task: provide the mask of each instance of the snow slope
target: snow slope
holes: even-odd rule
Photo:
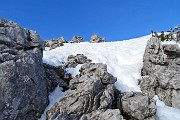
[[[92,59],[92,62],[97,63],[103,63],[107,65],[108,71],[110,73],[114,76],[117,77],[117,81],[114,85],[120,90],[126,92],[130,91],[134,91],[138,92],[141,91],[139,86],[138,85],[138,81],[141,77],[140,75],[140,71],[142,67],[143,61],[143,56],[145,49],[147,41],[151,36],[152,35],[148,35],[143,37],[132,39],[124,41],[113,42],[97,43],[90,43],[86,42],[73,44],[68,43],[63,46],[49,51],[49,50],[43,52],[43,62],[56,66],[63,64],[66,60],[69,55],[83,54],[89,58],[90,59]],[[157,102],[157,111],[156,118],[159,120],[180,120],[180,110],[169,107],[159,104],[160,102],[157,97],[155,97]],[[80,70],[81,65],[79,65],[75,68],[68,68],[67,70],[68,72],[73,74],[73,77],[74,76],[79,73],[79,68]],[[55,101],[60,99],[61,95],[58,95],[59,93],[61,94],[61,92],[55,92],[56,100],[52,100],[51,105],[46,109],[49,109],[55,102]],[[50,98],[52,99],[53,97],[51,94]],[[173,44],[175,43],[170,43]]]
[[[107,65],[108,71],[110,73],[117,77],[116,87],[120,90],[123,91],[141,91],[139,86],[136,84],[138,84],[138,80],[140,77],[140,70],[142,66],[143,56],[147,40],[150,38],[150,35],[142,37],[125,41],[112,42],[98,43],[91,43],[87,42],[72,44],[66,44],[62,47],[57,48],[49,51],[44,51],[43,60],[46,63],[56,66],[60,65],[64,62],[65,62],[68,56],[70,55],[83,54],[89,58],[90,59],[92,59],[92,62],[97,63],[103,63]]]

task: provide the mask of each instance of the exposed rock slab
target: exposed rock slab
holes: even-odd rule
[[[143,93],[146,93],[152,97],[155,95],[158,95],[159,99],[165,102],[166,105],[174,107],[180,109],[179,101],[180,95],[179,91],[180,89],[180,62],[180,47],[176,44],[163,44],[163,46],[161,42],[158,38],[154,37],[147,42],[147,44],[146,49],[144,55],[143,61],[142,76],[144,76],[142,79],[140,83],[140,87],[141,87]]]
[[[44,63],[43,65],[45,70],[46,79],[47,83],[47,88],[49,93],[51,90],[51,92],[59,85],[60,88],[61,86],[64,90],[68,89],[68,83],[64,81],[65,70],[61,67],[63,66],[57,66],[59,67],[52,66]]]
[[[0,120],[11,120],[18,119],[22,120],[25,119],[29,120],[33,120],[40,116],[43,112],[46,107],[48,103],[47,93],[46,86],[46,82],[44,78],[44,70],[42,61],[42,57],[43,43],[37,33],[35,32],[21,27],[15,23],[4,19],[0,19]]]
[[[77,120],[81,118],[83,119],[82,116],[83,115],[91,113],[94,111],[99,110],[103,110],[105,111],[112,108],[114,100],[114,94],[115,88],[113,84],[116,80],[116,78],[110,77],[103,74],[101,73],[105,73],[107,72],[106,65],[102,64],[94,63],[88,63],[84,65],[83,65],[80,71],[80,74],[70,81],[70,85],[72,90],[67,93],[57,104],[53,106],[51,110],[48,111],[47,116],[48,120],[59,119],[63,117],[61,116],[66,116],[66,119],[72,119]],[[100,69],[98,71],[96,70],[92,71],[91,67],[92,68]],[[88,75],[85,71],[91,71]],[[109,81],[103,84],[103,80]]]
[[[141,120],[153,118],[154,114],[155,116],[156,108],[155,103],[152,98],[151,98],[147,95],[141,93],[137,93],[129,92],[128,93],[124,93],[121,99],[122,105],[122,109],[123,115],[127,118],[125,119],[130,119],[135,120],[133,119],[140,120]]]

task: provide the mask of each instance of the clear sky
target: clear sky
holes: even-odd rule
[[[134,38],[149,34],[151,30],[159,31],[168,29],[175,26],[180,25],[180,0],[27,0],[0,0],[1,5],[0,10],[0,17],[15,21],[20,25],[29,29],[36,30],[40,35],[42,39],[47,39],[56,38],[62,36],[67,40],[71,40],[74,35],[82,36],[85,40],[89,40],[93,33],[98,33],[100,37],[106,37],[107,41],[120,40]]]

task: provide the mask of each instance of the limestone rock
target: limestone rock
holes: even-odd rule
[[[86,75],[93,76],[98,76],[101,80],[103,84],[114,84],[117,80],[118,79],[111,74],[107,72],[107,65],[100,63],[95,63],[97,64],[93,63],[89,63],[84,65],[83,65],[79,71],[80,71],[80,76]]]
[[[90,43],[96,43],[105,42],[105,38],[100,38],[99,39],[98,34],[94,34],[91,36]]]
[[[104,110],[98,110],[91,113],[82,115],[83,116],[79,119],[82,120],[124,120],[122,115],[120,114],[120,110],[118,109],[107,109],[106,111]]]
[[[43,65],[45,70],[45,72],[47,83],[47,88],[50,93],[51,90],[51,92],[59,85],[60,88],[61,86],[64,90],[68,89],[68,83],[65,82],[64,79],[65,72],[63,68],[61,67],[63,66],[57,66],[59,67],[52,66],[44,63]]]
[[[71,91],[70,91],[55,105],[47,112],[47,116],[48,120],[58,119],[59,117],[57,116],[61,116],[64,114],[62,113],[67,113],[68,117],[67,118],[77,120],[81,118],[83,114],[88,114],[94,111],[99,110],[104,110],[111,109],[113,104],[115,87],[113,85],[116,79],[114,77],[111,81],[110,79],[113,77],[106,77],[106,75],[101,73],[106,73],[107,71],[106,66],[105,68],[103,64],[93,63],[88,63],[84,65],[83,65],[80,71],[80,74],[78,75],[70,81]],[[91,71],[91,73],[90,74],[86,73],[86,71],[90,71],[89,68],[99,69],[97,70]],[[105,85],[102,80],[103,78],[107,81]]]
[[[43,78],[45,77],[42,59],[43,42],[42,41],[36,32],[23,28],[11,21],[8,21],[4,19],[0,19],[0,120],[13,120],[15,119],[20,120],[22,119],[33,120],[37,118],[42,114],[46,107],[48,103],[47,91],[46,86],[46,80]]]
[[[91,60],[87,58],[87,57],[82,54],[78,54],[74,56],[75,55],[72,55],[68,56],[67,61],[64,65],[65,68],[72,68],[70,67],[75,68],[78,64],[82,64],[91,62]]]
[[[64,37],[61,37],[56,39],[61,43],[68,43],[68,41],[66,41]]]
[[[166,105],[171,106],[176,108],[180,108],[179,104],[180,92],[179,94],[180,86],[180,47],[176,44],[163,44],[163,46],[161,42],[158,38],[152,37],[147,43],[146,49],[144,55],[143,61],[142,76],[144,76],[140,82],[140,86],[142,90],[143,93],[146,93],[152,97],[154,95],[158,95],[159,99],[165,102]]]
[[[74,36],[72,40],[72,43],[78,43],[83,42],[83,38],[80,36]]]
[[[140,87],[143,93],[149,94],[147,95],[150,96],[152,99],[156,93],[155,89],[158,85],[158,83],[156,79],[157,78],[145,76],[143,77],[142,78],[142,79],[140,83]]]
[[[65,41],[61,39],[55,39],[51,40],[46,40],[45,43],[45,47],[50,47],[50,51],[51,50],[64,45],[63,43],[65,43]]]
[[[178,32],[176,38],[177,38],[177,42],[180,43],[180,32]]]
[[[126,116],[126,119],[131,119],[135,120],[133,119],[141,120],[148,119],[146,118],[153,117],[155,114],[156,110],[155,101],[154,103],[153,99],[149,98],[149,96],[141,93],[136,93],[130,92],[128,93],[124,93],[124,94],[121,99],[122,104],[122,108],[123,116]]]

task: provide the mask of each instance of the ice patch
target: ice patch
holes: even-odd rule
[[[153,97],[155,98],[154,99],[156,102],[157,109],[156,114],[156,120],[180,120],[180,109],[174,109],[176,108],[166,106],[163,101],[160,101],[157,95]]]
[[[77,68],[66,68],[66,72],[71,74],[72,76],[73,77],[74,77],[78,74],[80,74],[79,70],[83,64],[80,64],[75,67]]]
[[[41,116],[42,117],[37,120],[46,120],[46,112],[52,108],[50,107],[54,107],[52,106],[57,102],[63,97],[66,92],[62,92],[59,86],[57,86],[53,92],[49,94],[49,104],[46,108],[44,112]]]

